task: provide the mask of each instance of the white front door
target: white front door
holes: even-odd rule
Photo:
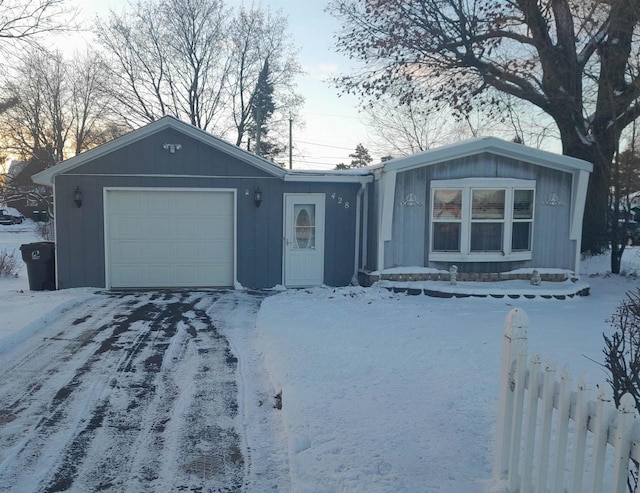
[[[321,285],[324,280],[324,224],[325,198],[324,194],[285,194],[285,221],[284,244],[284,281],[286,286],[295,287]]]

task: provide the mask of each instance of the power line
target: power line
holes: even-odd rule
[[[301,115],[309,115],[324,116],[336,118],[353,119],[357,120],[361,120],[361,117],[357,117],[351,116],[332,114],[322,113],[306,112],[302,112]]]
[[[297,142],[302,143],[324,147],[339,149],[344,150],[354,150],[354,148],[350,148],[337,146],[323,144],[305,141],[298,140]]]

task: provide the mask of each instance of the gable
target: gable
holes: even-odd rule
[[[432,149],[416,154],[391,160],[378,167],[385,171],[401,171],[424,166],[431,166],[441,163],[460,160],[472,160],[476,162],[483,162],[483,156],[501,157],[512,161],[529,163],[534,165],[572,173],[582,171],[591,172],[593,167],[591,163],[575,158],[537,149],[491,137],[475,139],[437,148]]]
[[[52,185],[55,177],[60,174],[99,174],[104,173],[131,174],[160,174],[164,172],[193,175],[206,171],[205,177],[220,171],[209,169],[216,162],[221,170],[231,177],[236,172],[241,176],[266,176],[282,177],[286,174],[283,169],[267,160],[227,142],[191,125],[168,115],[158,120],[103,145],[62,162],[33,176],[33,181],[40,184]],[[194,161],[180,168],[178,162],[188,162],[185,156]],[[185,166],[195,166],[191,171]],[[189,145],[183,145],[180,141],[186,141]],[[226,168],[233,167],[233,171]]]
[[[273,174],[248,162],[172,128],[166,128],[158,132],[141,139],[115,149],[108,153],[61,172],[60,175],[80,175],[125,176],[129,175],[184,176],[269,177]],[[170,146],[175,146],[172,153]]]

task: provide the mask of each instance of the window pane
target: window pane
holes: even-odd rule
[[[473,195],[472,202],[472,219],[504,219],[505,190],[493,190],[477,189],[472,191]]]
[[[513,215],[514,219],[532,219],[533,215],[533,197],[534,195],[533,190],[514,190],[514,196]]]
[[[512,251],[527,251],[531,250],[531,222],[519,222],[513,223],[512,234]]]
[[[440,252],[460,252],[460,223],[441,223],[433,223],[433,251]]]
[[[462,191],[458,189],[454,189],[452,190],[434,190],[433,217],[435,219],[461,219],[462,195]]]
[[[315,248],[315,204],[294,204],[295,223],[294,227],[295,237],[295,247],[299,249],[311,249]]]
[[[471,251],[476,252],[484,252],[503,251],[503,223],[471,223]]]

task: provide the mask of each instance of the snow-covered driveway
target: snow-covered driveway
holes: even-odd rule
[[[236,417],[238,410],[236,375],[237,360],[230,350],[228,342],[209,316],[220,302],[220,311],[229,310],[218,292],[173,292],[111,293],[105,292],[64,313],[0,361],[0,492],[102,491],[161,492],[168,491],[235,491],[241,488],[247,465]],[[255,296],[252,303],[256,312],[262,297]]]

